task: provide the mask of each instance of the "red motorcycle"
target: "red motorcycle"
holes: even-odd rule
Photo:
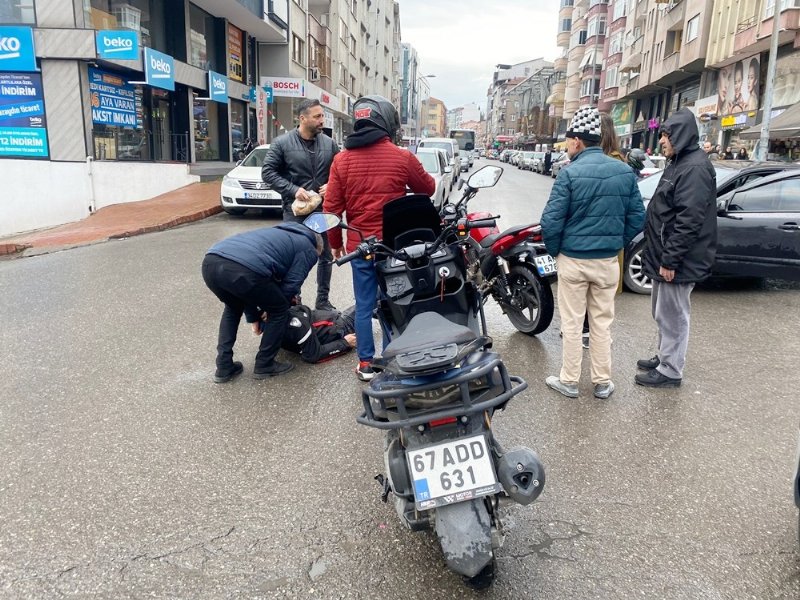
[[[547,329],[552,321],[554,310],[552,284],[557,272],[556,261],[547,252],[544,245],[540,225],[535,223],[510,228],[502,232],[496,227],[475,228],[459,232],[467,259],[468,273],[480,290],[484,301],[491,295],[517,330],[528,335],[535,335]],[[502,167],[487,166],[474,173],[466,182],[466,188],[460,200],[454,204],[444,204],[441,214],[444,223],[451,223],[463,219],[470,221],[497,217],[483,212],[467,213],[467,204],[476,193],[478,188],[486,187],[484,179],[498,180],[502,172]],[[464,183],[462,179],[459,183],[459,189]]]

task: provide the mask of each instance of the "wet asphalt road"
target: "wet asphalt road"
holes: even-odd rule
[[[495,418],[496,435],[506,446],[527,445],[539,451],[548,472],[545,492],[533,506],[507,509],[508,538],[499,553],[499,573],[493,589],[482,595],[469,592],[445,568],[434,536],[402,530],[392,507],[381,503],[373,476],[383,470],[381,433],[356,425],[360,390],[350,357],[313,367],[301,364],[287,376],[261,382],[250,378],[257,340],[242,326],[237,356],[245,363],[245,375],[225,386],[211,383],[220,303],[204,288],[199,268],[205,248],[226,235],[274,222],[258,215],[237,219],[222,215],[183,228],[41,256],[0,262],[0,457],[0,598],[540,598],[799,599],[798,516],[790,493],[800,411],[795,391],[799,286],[773,283],[764,288],[712,284],[694,292],[692,334],[684,386],[677,390],[651,391],[633,385],[636,358],[652,355],[655,338],[648,298],[627,293],[618,298],[613,347],[615,393],[608,402],[592,399],[586,361],[580,399],[568,400],[547,389],[543,379],[561,366],[558,321],[536,339],[517,333],[492,302],[487,307],[490,332],[511,373],[525,377],[531,386]],[[502,214],[502,227],[539,218],[551,184],[551,179],[509,167],[496,188],[481,191],[473,206]],[[335,269],[333,302],[343,309],[351,300],[349,270]],[[313,275],[304,295],[313,298]]]

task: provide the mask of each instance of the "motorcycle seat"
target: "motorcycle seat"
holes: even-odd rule
[[[533,226],[532,224],[526,224],[512,227],[501,232],[489,235],[483,238],[480,243],[481,247],[486,248],[491,247],[499,238],[510,235],[514,235]]]
[[[456,323],[435,312],[425,312],[414,316],[403,333],[391,341],[384,350],[382,355],[384,360],[388,360],[405,353],[455,344],[458,345],[465,344],[475,341],[478,337],[476,333],[467,327]]]

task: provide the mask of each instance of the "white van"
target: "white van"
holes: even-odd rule
[[[450,138],[424,138],[419,141],[418,148],[438,148],[444,150],[447,154],[449,166],[452,168],[453,174],[451,181],[450,190],[454,187],[458,177],[457,175],[460,171],[460,157],[459,148],[457,142]]]

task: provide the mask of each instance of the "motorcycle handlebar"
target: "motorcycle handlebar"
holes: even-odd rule
[[[491,218],[478,219],[469,221],[469,226],[471,229],[474,228],[486,227],[490,228],[496,226],[496,216]]]
[[[346,254],[339,258],[335,260],[336,266],[341,266],[361,256],[361,252],[360,249],[356,249],[356,250],[350,253]]]

